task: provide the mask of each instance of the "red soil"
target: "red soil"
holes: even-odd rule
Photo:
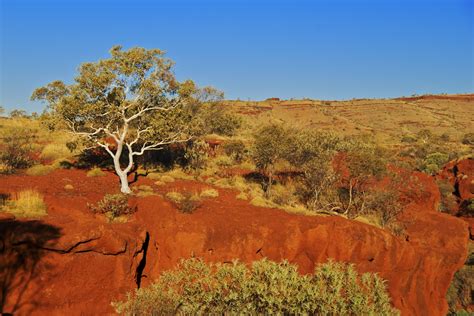
[[[432,178],[422,174],[416,174],[423,186],[423,196],[408,206],[402,220],[406,228],[406,237],[395,237],[387,231],[363,223],[347,220],[340,217],[306,216],[290,214],[280,210],[256,207],[235,198],[236,191],[219,189],[220,195],[217,199],[208,199],[192,214],[181,214],[170,203],[159,196],[137,198],[138,212],[126,223],[107,223],[103,217],[92,215],[87,208],[87,203],[94,203],[106,193],[117,192],[118,182],[113,174],[97,178],[86,178],[85,172],[77,170],[58,170],[48,176],[30,177],[21,175],[0,177],[0,193],[13,192],[27,188],[34,188],[43,193],[48,207],[48,216],[37,222],[0,219],[0,264],[0,281],[8,291],[4,311],[11,312],[17,302],[16,314],[60,315],[99,314],[114,313],[109,302],[124,298],[127,292],[136,288],[137,271],[143,287],[158,277],[161,271],[174,267],[180,258],[197,256],[209,261],[230,261],[237,258],[247,263],[265,256],[275,260],[287,259],[299,265],[301,273],[311,272],[316,263],[324,262],[329,258],[355,263],[359,271],[377,272],[387,280],[394,304],[405,315],[444,315],[447,310],[445,295],[453,275],[463,264],[466,258],[468,238],[467,224],[462,220],[436,211],[435,206],[439,199],[439,192]],[[156,191],[184,190],[197,191],[208,185],[192,181],[178,181],[163,187],[155,187]],[[34,264],[26,264],[19,254],[31,252]],[[137,184],[153,185],[150,180],[141,178]],[[74,190],[64,190],[65,184],[73,184]],[[7,271],[12,277],[6,280]],[[145,261],[143,247],[146,251]]]

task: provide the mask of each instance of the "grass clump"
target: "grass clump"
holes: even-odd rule
[[[98,214],[103,214],[111,221],[116,219],[120,217],[132,214],[136,212],[136,208],[130,207],[128,203],[128,196],[119,192],[118,194],[106,194],[103,199],[94,205],[88,205],[92,212]]]
[[[67,158],[71,156],[71,153],[65,144],[60,144],[53,143],[46,145],[42,150],[40,156],[41,159],[50,161]]]
[[[26,170],[26,174],[30,176],[41,176],[46,175],[50,173],[56,169],[56,167],[52,165],[44,165],[40,164],[31,167]]]
[[[25,190],[14,194],[12,199],[6,200],[4,205],[2,206],[1,210],[12,214],[16,217],[21,218],[23,217],[34,218],[42,217],[47,215],[47,208],[44,202],[43,196],[38,192],[34,190]]]
[[[66,184],[64,187],[65,190],[73,190],[74,189],[73,185],[70,184]]]
[[[90,170],[86,173],[87,177],[100,177],[105,176],[105,173],[99,168],[94,168]]]
[[[166,193],[166,198],[172,202],[182,213],[186,213],[190,214],[198,208],[199,208],[201,204],[201,200],[199,195],[190,193],[191,192],[186,192],[183,194],[174,191]]]
[[[136,190],[136,195],[140,197],[144,197],[148,196],[155,195],[154,191],[152,187],[148,185],[139,185],[139,186],[132,189]]]
[[[163,175],[162,177],[161,175],[160,181],[166,183],[171,183],[175,181],[175,179],[171,176],[167,175]]]
[[[207,190],[203,190],[200,194],[200,197],[205,198],[215,198],[219,196],[219,192],[217,190],[213,189],[205,189]]]
[[[312,275],[299,275],[296,266],[285,261],[278,263],[265,259],[254,262],[249,269],[245,264],[235,261],[229,264],[207,264],[199,259],[193,258],[186,260],[182,260],[175,270],[164,272],[159,279],[148,288],[142,288],[129,295],[126,301],[113,303],[117,312],[126,315],[156,315],[181,314],[186,315],[203,314],[222,315],[226,314],[271,315],[399,315],[399,312],[390,305],[390,298],[387,292],[385,282],[375,274],[370,273],[358,274],[353,265],[329,261],[316,267]]]
[[[243,200],[248,200],[248,195],[246,193],[242,192],[240,192],[240,193],[236,195],[236,199]]]

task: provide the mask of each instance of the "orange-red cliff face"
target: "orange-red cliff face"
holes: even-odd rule
[[[376,227],[338,217],[305,216],[289,214],[283,211],[256,207],[235,198],[235,192],[221,189],[219,198],[206,200],[193,215],[180,214],[169,203],[156,195],[136,200],[139,210],[129,222],[110,224],[88,212],[86,202],[96,202],[104,192],[113,192],[117,184],[113,175],[102,178],[88,178],[79,170],[58,170],[51,175],[40,177],[11,176],[0,178],[0,192],[12,192],[25,187],[25,183],[45,194],[49,215],[40,222],[0,220],[0,264],[10,272],[8,280],[4,268],[0,280],[5,285],[9,285],[4,310],[9,312],[17,302],[16,314],[101,314],[114,313],[109,302],[124,298],[125,293],[137,287],[137,279],[145,287],[164,270],[172,268],[182,257],[198,256],[210,261],[227,261],[237,258],[248,263],[264,256],[274,260],[286,259],[299,265],[301,273],[311,272],[315,264],[331,258],[355,263],[359,271],[376,271],[387,280],[394,304],[405,315],[444,315],[447,310],[445,295],[453,274],[465,261],[468,238],[467,224],[458,218],[437,212],[435,207],[440,197],[433,178],[417,173],[424,192],[419,199],[410,204],[401,219],[406,229],[406,236],[398,237]],[[171,185],[179,189],[194,191],[203,183],[177,181]],[[74,183],[74,192],[67,192],[62,188],[69,182]],[[32,254],[33,262],[23,262],[21,254]]]

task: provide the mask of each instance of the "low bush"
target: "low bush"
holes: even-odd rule
[[[25,169],[33,165],[33,160],[31,159],[32,149],[32,142],[35,137],[35,131],[27,128],[16,127],[8,130],[2,130],[3,135],[0,138],[1,142],[0,165],[2,165],[1,172],[4,173],[12,173],[19,169]]]
[[[103,214],[111,220],[113,220],[121,216],[133,214],[137,209],[129,206],[128,201],[129,197],[127,195],[120,193],[116,194],[106,194],[103,199],[94,205],[89,205],[89,207],[93,213],[99,214]]]
[[[254,262],[249,269],[245,264],[235,261],[229,264],[206,264],[201,259],[182,260],[175,270],[164,272],[157,281],[147,288],[142,288],[128,295],[127,301],[112,303],[118,313],[129,315],[168,315],[181,314],[185,315],[204,314],[218,315],[237,314],[262,315],[399,315],[399,312],[390,305],[390,298],[387,292],[385,282],[375,274],[367,273],[359,274],[352,265],[330,261],[316,267],[312,275],[299,275],[296,266],[285,261],[277,263],[264,259]]]
[[[433,152],[435,153],[428,154],[424,160],[422,165],[421,168],[422,171],[431,174],[437,173],[450,159],[449,155],[444,153],[437,152]]]
[[[205,134],[214,134],[226,136],[231,136],[235,135],[237,131],[240,127],[242,123],[241,117],[236,115],[229,110],[221,104],[211,104],[211,105],[202,107],[202,109],[200,114],[203,121]]]
[[[205,168],[208,160],[209,146],[205,141],[201,140],[196,140],[198,141],[194,141],[187,146],[185,152],[184,157],[186,161],[185,167],[190,170],[194,171],[198,171]]]
[[[240,140],[233,140],[224,143],[223,148],[226,155],[230,157],[237,163],[241,163],[244,159],[248,153],[248,151],[246,148],[245,144]]]
[[[56,167],[52,165],[43,165],[39,164],[31,167],[26,170],[26,174],[32,176],[41,176],[46,175],[50,173],[56,169]]]
[[[474,252],[473,246],[469,246],[468,258],[462,268],[456,272],[452,280],[446,296],[449,307],[448,315],[472,315],[472,306],[474,306]]]
[[[35,218],[41,217],[47,215],[47,208],[42,195],[38,192],[33,190],[26,190],[13,194],[10,200],[6,200],[2,208],[3,211],[13,214],[15,217],[22,218],[22,217]]]
[[[100,177],[105,176],[105,173],[99,168],[94,168],[90,170],[86,173],[87,177]]]

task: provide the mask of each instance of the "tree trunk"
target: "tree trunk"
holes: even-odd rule
[[[116,171],[119,176],[121,184],[121,192],[125,194],[130,194],[131,192],[128,181],[127,173],[125,172],[116,170]]]

